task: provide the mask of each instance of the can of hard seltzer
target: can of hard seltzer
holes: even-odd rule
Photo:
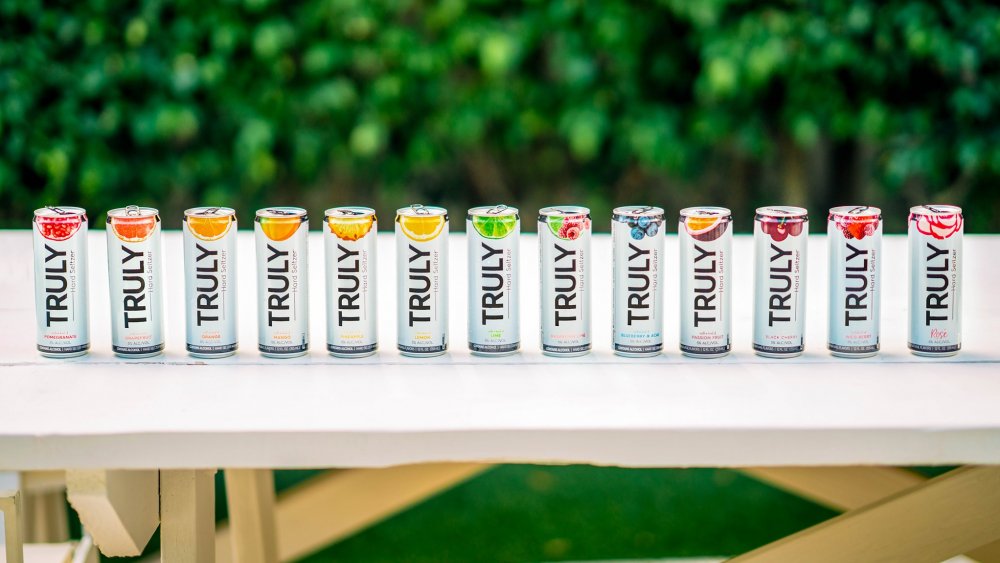
[[[950,205],[925,205],[911,207],[908,224],[909,270],[909,332],[908,345],[913,354],[925,356],[948,356],[956,354],[961,349],[962,306],[963,217],[961,208]]]
[[[687,356],[701,358],[711,358],[727,355],[731,349],[731,285],[732,219],[730,210],[719,207],[693,207],[681,209],[679,221],[680,265],[680,351]]]
[[[129,206],[108,211],[107,222],[108,265],[112,334],[112,350],[117,356],[133,358],[150,357],[161,353],[164,348],[164,323],[163,296],[165,289],[162,283],[162,257],[160,237],[161,221],[157,209],[143,207]]]
[[[753,349],[760,356],[782,358],[798,356],[804,351],[804,339],[806,304],[806,277],[808,234],[808,214],[804,208],[776,206],[758,208],[755,215],[754,234],[754,312]]]
[[[419,357],[436,356],[446,352],[448,344],[448,241],[449,224],[447,211],[439,207],[413,205],[397,210],[395,225],[397,276],[397,346],[402,355]]]
[[[647,357],[661,353],[663,346],[663,285],[661,274],[664,244],[664,210],[658,207],[640,206],[626,206],[614,209],[612,213],[613,277],[613,349],[616,354],[629,357]]]
[[[205,358],[232,356],[238,348],[237,297],[237,235],[235,210],[223,207],[199,207],[185,210],[183,220],[183,244],[185,277],[186,349],[191,356]]]
[[[309,343],[308,260],[308,218],[306,210],[298,207],[273,207],[256,211],[255,221],[255,238],[257,269],[258,347],[261,354],[268,357],[286,358],[307,354]]]
[[[834,356],[859,358],[876,355],[880,348],[880,281],[882,236],[881,212],[878,208],[866,206],[843,206],[830,209],[827,228],[829,249],[829,314],[828,347]]]
[[[487,356],[507,355],[517,352],[520,347],[519,282],[519,251],[520,223],[518,209],[503,205],[472,208],[468,211],[466,225],[468,252],[469,296],[468,343],[471,354]]]
[[[337,207],[326,210],[324,221],[324,235],[327,324],[327,351],[335,357],[355,358],[373,355],[377,349],[377,322],[376,277],[377,218],[374,210],[366,207]]]
[[[591,250],[591,224],[590,211],[587,207],[571,206],[545,207],[539,211],[538,224],[540,270],[541,346],[545,355],[566,357],[584,355],[591,351],[592,341],[590,290]]]
[[[42,356],[59,358],[79,356],[87,353],[90,346],[89,323],[88,266],[88,222],[85,210],[77,207],[45,207],[35,211],[33,221],[33,237],[37,349]]]

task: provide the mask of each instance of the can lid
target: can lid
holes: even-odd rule
[[[479,216],[486,217],[518,217],[519,211],[517,208],[508,206],[503,204],[499,204],[494,206],[483,206],[470,208],[468,211],[468,215],[470,218]]]
[[[227,207],[196,207],[185,210],[184,213],[184,218],[191,217],[220,218],[229,217],[235,215],[235,210]]]
[[[769,206],[756,209],[757,218],[788,219],[799,219],[804,220],[808,218],[808,211],[804,208],[792,206]]]
[[[302,221],[306,221],[308,217],[305,209],[297,207],[271,207],[267,208],[256,210],[256,219],[299,219]]]
[[[56,219],[70,219],[80,217],[86,218],[86,212],[83,208],[71,206],[47,206],[34,211],[35,218]]]
[[[324,212],[326,219],[359,219],[369,217],[375,215],[375,210],[371,208],[358,206],[341,206],[328,209]]]
[[[612,212],[614,216],[639,217],[642,216],[650,217],[661,216],[664,214],[664,210],[660,207],[648,206],[636,206],[625,206],[614,208]]]
[[[881,211],[878,207],[864,206],[838,206],[830,209],[828,213],[832,216],[855,218],[860,218],[881,217]]]
[[[914,206],[910,208],[910,213],[916,215],[930,215],[934,216],[939,215],[951,215],[962,214],[962,208],[958,206],[947,204],[927,204],[925,205]]]
[[[551,206],[540,209],[539,214],[540,218],[545,217],[569,217],[585,215],[589,216],[590,212],[589,208],[581,206],[569,205],[565,206]]]
[[[443,216],[447,217],[448,212],[445,208],[434,206],[426,206],[419,204],[414,204],[410,206],[397,209],[397,216]]]
[[[108,219],[114,218],[117,219],[145,219],[158,216],[159,212],[157,208],[142,207],[131,205],[122,208],[118,208],[108,211]]]
[[[731,211],[728,209],[723,207],[707,206],[701,207],[691,207],[685,208],[680,211],[680,217],[685,218],[691,217],[698,218],[712,218],[716,217],[721,218],[726,218],[731,217]]]

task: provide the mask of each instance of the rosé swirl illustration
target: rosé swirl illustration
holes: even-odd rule
[[[946,239],[962,229],[963,219],[960,214],[934,215],[919,214],[911,213],[910,220],[914,222],[917,231],[923,234],[933,236],[935,239],[942,240]]]

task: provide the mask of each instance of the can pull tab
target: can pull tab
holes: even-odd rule
[[[140,215],[140,210],[138,206],[134,205],[130,205],[125,207],[125,216],[135,217]]]
[[[270,213],[277,215],[286,216],[295,215],[295,213],[293,212],[282,209],[273,208],[266,210]]]
[[[208,208],[205,208],[198,212],[198,215],[212,215],[217,214],[220,208],[216,207],[212,207]]]
[[[499,204],[490,209],[485,213],[495,215],[502,213],[509,208],[504,204]]]
[[[653,206],[641,206],[634,209],[633,213],[637,214],[641,214],[646,213],[653,210]]]
[[[419,204],[412,204],[410,207],[413,212],[418,215],[427,215],[430,213],[423,205]]]
[[[73,212],[65,210],[61,208],[54,206],[46,206],[46,208],[55,213],[61,215],[68,215],[73,214]]]
[[[869,206],[859,206],[854,208],[853,208],[848,211],[847,214],[859,214],[869,209]]]
[[[937,214],[944,213],[945,211],[936,207],[932,205],[923,205],[924,208],[929,210],[932,212]]]

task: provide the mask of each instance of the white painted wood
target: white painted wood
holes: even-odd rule
[[[273,472],[269,470],[243,469],[226,469],[224,474],[226,487],[227,504],[229,509],[230,551],[233,560],[242,563],[278,563],[278,553],[274,514],[275,494]],[[213,551],[216,543],[212,541]]]
[[[159,524],[159,489],[158,472],[154,470],[138,471],[108,470],[71,470],[66,473],[68,500],[77,512],[83,525],[88,531],[103,554],[109,556],[136,556],[140,554]]]
[[[215,559],[215,470],[166,470],[160,472],[160,510],[161,528],[160,539],[162,559],[165,563],[213,563]]]
[[[0,387],[19,398],[0,409],[0,469],[258,467],[373,467],[437,461],[502,462],[508,461],[581,462],[630,466],[721,466],[1000,463],[1000,345],[1000,301],[993,296],[993,280],[1000,279],[1000,236],[966,237],[965,349],[946,361],[917,358],[906,352],[906,258],[904,237],[885,237],[883,355],[867,360],[838,360],[826,354],[826,240],[816,235],[810,241],[807,353],[797,360],[760,359],[750,353],[751,239],[736,236],[734,263],[734,354],[721,360],[689,360],[677,354],[677,276],[666,276],[666,355],[650,359],[621,359],[610,353],[610,245],[607,236],[594,237],[594,354],[580,359],[549,359],[538,353],[537,239],[524,235],[522,324],[524,353],[504,359],[474,358],[466,352],[464,237],[451,238],[451,352],[436,359],[406,359],[395,353],[394,263],[390,237],[379,239],[380,353],[368,360],[331,359],[324,351],[322,253],[318,235],[311,240],[312,352],[297,360],[266,360],[255,351],[254,256],[248,233],[240,236],[241,352],[229,360],[197,361],[184,355],[180,236],[166,232],[168,329],[167,355],[139,363],[114,359],[109,350],[103,232],[92,238],[93,354],[79,362],[43,360],[34,351],[31,302],[30,239],[27,232],[0,233],[0,245],[10,258],[0,265],[0,307],[7,321],[0,326]],[[668,238],[664,264],[673,272],[677,259],[677,238]],[[100,417],[78,417],[73,410],[84,403]]]

